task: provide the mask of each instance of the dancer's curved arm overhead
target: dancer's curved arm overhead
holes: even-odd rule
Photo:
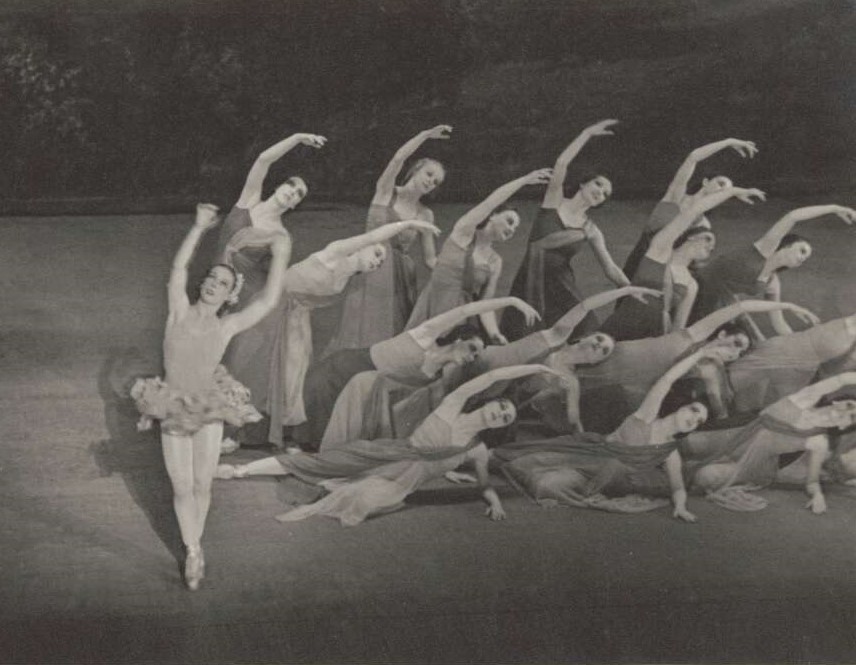
[[[499,298],[485,299],[462,305],[430,319],[411,329],[411,333],[416,337],[435,339],[443,335],[456,326],[462,324],[469,318],[507,307],[513,307],[522,313],[530,326],[541,317],[536,310],[519,298],[513,297]]]
[[[432,139],[441,140],[448,140],[453,128],[449,125],[439,125],[421,132],[402,145],[396,152],[378,179],[376,184],[374,197],[371,205],[388,205],[394,193],[396,180],[405,162],[427,141]]]
[[[384,225],[363,234],[331,242],[324,251],[331,255],[342,257],[351,255],[366,247],[384,242],[406,230],[414,230],[428,232],[438,236],[441,230],[432,223],[421,220],[408,220]]]
[[[830,214],[837,216],[847,224],[852,225],[856,220],[856,209],[834,204],[803,207],[791,211],[778,220],[763,236],[753,243],[763,257],[768,258],[773,255],[786,235],[791,232],[797,223],[814,219]]]
[[[527,185],[543,184],[549,181],[551,170],[546,168],[534,171],[526,175],[511,181],[499,187],[480,203],[471,209],[456,221],[449,238],[461,247],[467,247],[473,240],[478,226],[487,219],[490,214],[523,187]]]
[[[564,150],[557,159],[543,200],[542,207],[547,208],[556,208],[561,204],[564,197],[563,190],[568,168],[571,163],[591,138],[598,136],[609,136],[615,134],[610,128],[617,124],[619,120],[607,119],[598,122],[584,129]]]
[[[263,184],[272,164],[299,145],[306,145],[317,149],[323,147],[327,140],[324,136],[306,133],[296,133],[266,149],[256,159],[247,176],[242,192],[236,205],[242,208],[251,208],[260,202]]]
[[[734,149],[741,157],[752,158],[758,151],[756,144],[751,141],[729,138],[702,146],[693,150],[679,167],[662,200],[680,205],[687,193],[688,184],[694,174],[698,163],[728,148]]]
[[[719,309],[696,322],[687,328],[687,332],[695,342],[701,342],[709,338],[719,327],[744,314],[781,312],[782,311],[790,311],[803,321],[811,325],[816,325],[819,321],[818,317],[808,310],[795,304],[777,301],[759,300],[744,300]]]

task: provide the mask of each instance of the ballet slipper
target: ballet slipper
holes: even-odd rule
[[[194,591],[198,590],[203,576],[203,562],[200,548],[188,548],[184,572],[185,582],[189,590]]]

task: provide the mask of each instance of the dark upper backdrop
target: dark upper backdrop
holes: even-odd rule
[[[147,0],[11,0],[0,12],[0,212],[27,212],[53,200],[63,210],[98,208],[90,199],[106,199],[110,211],[181,209],[199,197],[230,205],[254,156],[267,145],[296,130],[324,133],[331,141],[321,153],[301,147],[273,171],[272,175],[304,174],[316,200],[368,201],[375,178],[399,144],[422,128],[447,122],[456,128],[451,142],[432,142],[421,152],[446,161],[450,175],[438,198],[446,200],[474,199],[507,179],[551,162],[584,125],[601,118],[620,118],[618,137],[593,141],[580,158],[576,171],[600,170],[614,179],[617,196],[660,196],[682,157],[697,144],[730,136],[756,140],[763,151],[752,164],[721,156],[710,165],[779,196],[852,192],[856,146],[856,5],[853,0],[552,0]]]

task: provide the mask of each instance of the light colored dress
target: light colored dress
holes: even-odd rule
[[[361,349],[391,338],[403,331],[416,301],[417,287],[416,269],[409,251],[418,234],[416,230],[407,230],[386,242],[387,258],[379,268],[371,273],[354,275],[345,292],[339,326],[324,351],[322,358],[341,349]],[[366,233],[387,224],[401,221],[401,217],[394,210],[395,194],[388,206],[373,205],[369,208],[366,225]]]
[[[434,412],[408,439],[357,440],[341,447],[315,454],[302,453],[282,455],[277,457],[284,469],[304,481],[327,489],[331,493],[314,503],[291,510],[283,518],[293,522],[314,515],[323,515],[339,519],[342,525],[349,526],[356,525],[372,515],[388,512],[402,507],[404,499],[426,482],[458,467],[478,443],[475,439],[464,441],[455,436],[453,425]]]
[[[303,392],[307,421],[293,432],[294,439],[305,449],[317,449],[322,440],[340,394],[354,376],[369,371],[377,371],[404,385],[416,387],[430,383],[436,376],[428,376],[423,369],[427,347],[422,344],[411,331],[406,331],[390,339],[379,342],[366,349],[342,349],[313,364],[306,375]],[[358,434],[350,439],[364,438]]]
[[[653,385],[677,360],[692,349],[695,343],[687,331],[681,330],[658,337],[624,341],[616,343],[613,353],[604,361],[595,365],[577,367],[576,372],[581,386],[580,409],[585,431],[606,433],[614,430],[628,416],[637,410]]]
[[[792,334],[775,336],[757,343],[747,354],[728,365],[727,369],[735,395],[735,406],[738,411],[759,410],[809,385],[814,379],[823,364],[846,358],[854,350],[854,341],[843,319],[836,319]]]
[[[494,251],[487,265],[476,264],[473,258],[473,243],[464,249],[451,237],[444,242],[435,267],[430,279],[420,294],[412,313],[406,324],[405,329],[409,330],[428,320],[458,307],[480,299],[491,276],[491,266],[501,259]],[[474,316],[470,323],[477,327],[480,325],[478,318]]]

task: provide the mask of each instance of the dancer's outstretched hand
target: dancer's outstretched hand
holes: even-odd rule
[[[614,132],[610,128],[619,123],[619,121],[615,119],[605,119],[607,120],[602,120],[586,128],[583,133],[589,137],[614,135]]]
[[[750,205],[755,203],[753,197],[763,202],[766,201],[766,193],[759,189],[753,188],[735,188],[735,197],[741,201]]]
[[[304,145],[318,149],[323,148],[327,141],[327,138],[323,136],[307,133],[299,133],[294,135],[298,142]]]
[[[537,321],[542,318],[536,309],[521,299],[516,297],[514,297],[512,305],[513,307],[523,314],[526,325],[531,326]]]
[[[424,220],[415,219],[413,220],[408,220],[401,223],[405,226],[401,229],[403,230],[407,229],[420,231],[429,232],[435,236],[440,235],[441,231],[435,224]]]
[[[827,510],[827,506],[824,494],[818,493],[813,495],[806,505],[806,508],[811,510],[813,514],[824,514]]]
[[[449,471],[444,474],[445,479],[455,484],[473,484],[477,483],[476,477],[470,474],[456,471]]]
[[[752,141],[748,141],[737,139],[729,139],[729,147],[733,148],[742,157],[751,159],[753,157],[758,153],[757,145]]]
[[[549,183],[553,173],[553,168],[542,168],[544,169],[539,169],[532,172],[523,177],[525,184],[530,185],[545,184]]]
[[[507,516],[504,508],[500,505],[491,505],[486,509],[485,514],[487,516],[493,521],[497,521],[504,520]]]
[[[452,126],[448,125],[439,125],[427,130],[428,138],[442,140],[446,140],[450,139],[450,135],[452,131]]]
[[[216,205],[208,203],[198,203],[196,209],[195,226],[205,231],[215,226],[219,221],[219,209]]]

